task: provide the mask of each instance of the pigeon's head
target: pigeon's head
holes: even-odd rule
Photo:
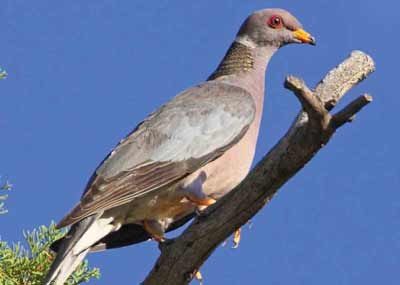
[[[307,43],[313,45],[316,43],[314,38],[310,34],[303,30],[301,23],[292,15],[287,11],[280,9],[266,9],[264,10],[256,11],[247,18],[241,27],[238,33],[238,37],[241,41],[245,41],[252,45],[260,47],[267,46],[279,47],[291,43]]]

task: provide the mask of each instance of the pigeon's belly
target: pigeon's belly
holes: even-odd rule
[[[202,186],[202,192],[206,195],[215,199],[218,199],[229,192],[241,182],[248,174],[254,157],[257,133],[253,130],[250,130],[235,146],[230,149],[222,156],[218,159],[208,164],[189,177],[190,178],[196,177],[203,174],[206,178]]]
[[[175,186],[170,188],[161,190],[159,194],[153,195],[145,196],[132,203],[128,204],[129,210],[124,212],[128,213],[124,219],[126,223],[141,223],[145,220],[161,220],[179,217],[187,213],[191,212],[195,209],[194,205],[187,200],[183,192],[178,190]]]

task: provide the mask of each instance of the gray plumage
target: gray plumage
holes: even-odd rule
[[[72,224],[92,214],[129,203],[134,199],[151,193],[171,184],[193,172],[209,162],[219,157],[227,149],[242,137],[253,120],[255,113],[255,107],[254,102],[250,94],[242,88],[218,82],[207,82],[183,92],[150,116],[137,127],[135,131],[122,140],[104,161],[96,171],[93,181],[87,189],[80,203],[57,225],[61,227]]]
[[[79,203],[63,218],[57,227],[72,226],[67,236],[52,246],[58,253],[44,282],[49,285],[53,280],[58,285],[62,285],[75,268],[88,252],[122,246],[142,241],[150,237],[161,238],[165,231],[178,227],[186,222],[203,202],[218,199],[239,184],[249,171],[254,155],[263,106],[265,73],[268,61],[278,48],[289,43],[315,43],[314,39],[302,29],[301,24],[289,12],[279,9],[271,9],[258,11],[249,16],[241,27],[237,36],[218,68],[206,81],[181,93],[148,117],[120,142],[100,165],[92,176]]]

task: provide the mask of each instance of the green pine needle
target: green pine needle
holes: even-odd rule
[[[55,255],[49,251],[49,247],[52,242],[64,236],[65,232],[55,228],[55,224],[51,223],[50,227],[42,226],[30,232],[25,232],[24,237],[27,245],[27,249],[19,243],[14,244],[10,247],[5,241],[0,241],[0,285],[40,285],[48,270]],[[86,259],[79,266],[65,284],[71,285],[75,285],[86,282],[92,278],[99,278],[100,274],[98,269],[89,267]]]
[[[4,214],[8,212],[7,211],[4,207],[4,202],[1,202],[2,201],[6,200],[8,197],[8,195],[4,194],[5,195],[0,195],[0,209],[0,214]],[[6,191],[11,190],[12,186],[7,180],[4,184],[0,185],[0,191]]]

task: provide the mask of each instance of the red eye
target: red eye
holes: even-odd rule
[[[279,16],[273,15],[275,16],[270,17],[268,21],[268,25],[273,28],[281,28],[283,25],[283,21],[281,17]]]

